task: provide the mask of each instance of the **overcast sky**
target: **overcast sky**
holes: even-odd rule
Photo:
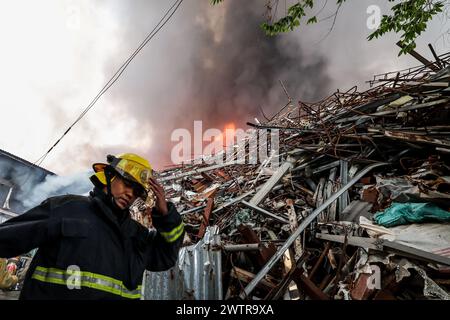
[[[365,83],[374,74],[415,66],[420,64],[409,56],[397,57],[397,34],[368,42],[367,9],[370,5],[379,5],[382,14],[388,12],[388,0],[349,0],[342,6],[333,29],[325,38],[331,25],[331,19],[275,38],[265,38],[258,26],[264,19],[266,0],[226,0],[224,4],[212,7],[207,0],[185,0],[171,20],[132,62],[115,85],[109,90],[48,156],[42,166],[58,174],[71,174],[89,169],[92,162],[103,161],[107,153],[133,152],[143,154],[159,169],[170,164],[170,133],[177,128],[191,128],[194,120],[204,120],[204,128],[216,127],[222,129],[225,124],[232,122],[246,130],[245,122],[257,117],[262,119],[260,107],[268,114],[275,113],[286,101],[278,80],[283,81],[294,100],[315,101],[329,95],[338,88],[345,90],[356,84],[362,90],[368,87]],[[145,37],[173,2],[160,0],[108,0],[47,0],[11,1],[1,0],[0,5],[0,69],[1,101],[0,148],[34,163],[62,134]],[[447,52],[450,43],[441,37],[449,28],[447,21],[441,16],[434,20],[425,33],[419,38],[417,51],[432,59],[427,44],[432,43],[439,54]],[[277,10],[278,17],[285,11],[284,1],[280,0]],[[331,5],[318,16],[325,17],[334,9]]]

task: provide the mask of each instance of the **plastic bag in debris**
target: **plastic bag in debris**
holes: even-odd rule
[[[450,221],[450,213],[431,203],[400,203],[394,202],[390,207],[383,211],[375,214],[373,218],[377,224],[387,227],[392,227],[394,226],[412,223],[417,223],[436,220],[441,221]]]
[[[433,181],[427,182],[426,186],[422,180],[419,184],[423,186],[414,185],[407,179],[399,177],[387,178],[375,175],[377,181],[376,188],[379,192],[378,199],[378,203],[382,204],[391,202],[390,201],[403,203],[412,202],[416,203],[421,202],[431,202],[436,204],[442,208],[450,207],[450,193],[446,193],[446,188],[450,183],[450,178],[446,177],[440,177]]]
[[[386,201],[390,199],[393,200],[401,194],[407,192],[412,192],[414,189],[414,187],[410,181],[404,178],[398,177],[394,177],[390,178],[382,177],[378,175],[375,175],[376,179],[376,187],[379,192],[379,197],[378,202],[382,202]]]

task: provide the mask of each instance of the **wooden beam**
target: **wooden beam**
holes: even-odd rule
[[[408,53],[422,63],[427,67],[436,72],[440,70],[440,68],[438,67],[432,62],[428,60],[421,55],[417,52],[414,50],[412,50]],[[403,49],[404,47],[401,43],[400,41],[396,43],[399,47]]]
[[[309,278],[313,278],[313,277],[318,269],[324,258],[327,254],[331,246],[330,242],[327,242],[325,247],[316,263],[313,268],[309,274]]]
[[[234,266],[231,272],[231,276],[243,282],[248,283],[252,280],[253,280],[255,276],[256,275],[252,273],[243,269]],[[264,290],[269,291],[275,288],[276,288],[277,284],[273,277],[266,275],[266,278],[261,280],[258,284],[257,287]]]
[[[294,272],[293,280],[294,280],[298,287],[299,288],[303,289],[305,292],[311,299],[316,300],[330,300],[329,296],[327,295],[321,290],[307,277],[303,274],[303,270],[297,268]]]
[[[196,236],[200,239],[203,238],[205,232],[208,225],[209,225],[209,221],[212,210],[214,206],[214,193],[211,198],[210,196],[207,201],[207,203],[203,216],[204,219],[199,229],[198,235]]]

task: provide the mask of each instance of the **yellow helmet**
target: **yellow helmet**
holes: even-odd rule
[[[147,193],[150,187],[148,181],[148,180],[152,175],[152,168],[148,160],[138,155],[131,153],[125,153],[116,156],[108,155],[107,160],[108,164],[104,163],[94,163],[93,166],[94,174],[90,178],[94,185],[99,187],[103,187],[107,185],[107,182],[105,174],[105,169],[108,165],[114,169],[122,178],[137,183],[144,188]]]

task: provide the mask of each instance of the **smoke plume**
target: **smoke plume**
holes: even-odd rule
[[[285,105],[288,99],[280,83],[281,79],[292,98],[313,101],[323,97],[329,92],[329,79],[326,73],[327,60],[322,56],[306,54],[298,41],[289,36],[267,37],[259,27],[264,20],[264,7],[260,1],[226,1],[217,7],[203,1],[185,1],[169,23],[154,40],[133,63],[121,83],[110,95],[125,106],[127,114],[139,120],[139,129],[144,134],[151,135],[154,142],[149,150],[142,151],[159,169],[170,162],[170,152],[173,145],[170,141],[171,132],[178,127],[192,130],[193,120],[203,120],[203,129],[212,128],[224,129],[225,124],[234,123],[237,128],[247,129],[245,123],[257,117],[262,118],[261,109],[269,116]],[[122,12],[123,25],[127,26],[132,21],[145,21],[145,14],[156,10],[155,3],[141,2],[126,3]],[[124,48],[134,47],[139,35],[144,34],[142,28],[137,33],[135,24],[123,30]],[[166,5],[157,9],[162,13]]]
[[[83,172],[66,176],[60,176],[54,175],[34,167],[24,165],[8,158],[0,158],[0,177],[13,184],[13,190],[10,201],[10,209],[16,213],[22,213],[41,203],[41,202],[49,197],[68,194],[76,194],[81,195],[86,194],[92,189],[92,185],[89,179],[90,171]]]

